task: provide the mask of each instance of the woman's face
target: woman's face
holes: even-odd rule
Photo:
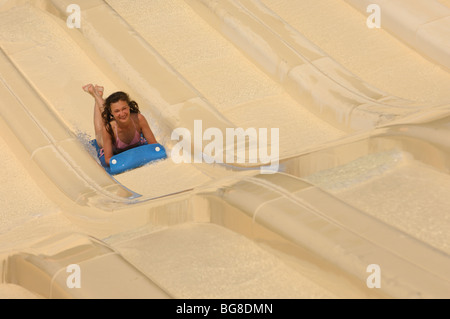
[[[121,101],[120,99],[120,101],[113,103],[111,103],[111,112],[114,118],[117,122],[127,122],[130,116],[130,109],[127,102],[125,101]]]

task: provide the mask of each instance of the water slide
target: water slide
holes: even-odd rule
[[[81,298],[443,298],[450,296],[449,201],[445,191],[450,184],[449,144],[444,137],[449,134],[450,91],[448,32],[450,8],[446,1],[370,1],[382,8],[382,29],[370,29],[366,25],[368,1],[213,0],[95,1],[77,1],[82,11],[80,28],[69,28],[66,22],[70,1],[4,1],[0,10],[0,109],[2,160],[6,173],[1,187],[2,203],[0,238],[1,279],[0,297]],[[112,177],[100,167],[88,142],[93,135],[93,101],[80,87],[89,82],[104,85],[107,94],[122,89],[138,101],[158,140],[171,152],[177,142],[170,135],[179,126],[195,132],[194,120],[201,120],[204,128],[279,128],[279,152],[279,172],[264,175],[263,163],[176,163],[169,159]],[[381,270],[381,288],[368,288],[369,265],[378,265]],[[81,288],[70,287],[68,268],[75,265],[81,270]],[[224,141],[224,150],[235,146]],[[193,149],[202,152],[194,142]]]

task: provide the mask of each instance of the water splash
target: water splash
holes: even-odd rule
[[[330,192],[337,192],[342,191],[369,181],[374,178],[376,178],[390,171],[408,159],[410,155],[397,149],[387,151],[368,155],[361,157],[346,164],[329,169],[323,170],[305,177],[307,181],[321,188]]]
[[[79,131],[81,130],[76,129],[75,132],[76,139],[82,144],[84,148],[89,154],[95,158],[98,163],[100,163],[99,158],[98,160],[97,152],[95,148],[92,144],[92,142],[94,139],[92,136],[85,132]]]

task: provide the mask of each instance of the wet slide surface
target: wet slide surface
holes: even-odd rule
[[[450,95],[446,89],[450,84],[450,78],[449,73],[411,49],[384,29],[369,29],[366,25],[366,20],[369,16],[358,11],[343,1],[320,0],[316,1],[312,0],[264,0],[263,3],[305,36],[343,66],[360,78],[381,90],[411,101],[415,101],[426,104],[439,104],[450,101]]]
[[[439,0],[439,2],[447,6],[448,7],[450,7],[450,1],[446,0]]]
[[[7,12],[3,13],[2,38],[2,47],[13,61],[37,90],[49,103],[55,111],[88,148],[90,138],[94,139],[93,122],[93,112],[94,104],[92,98],[81,90],[81,86],[89,82],[99,83],[105,87],[105,95],[122,89],[116,87],[101,70],[83,51],[76,42],[70,39],[64,29],[66,26],[49,14],[29,4],[15,7]],[[159,180],[166,180],[159,177],[158,172],[171,172],[174,177],[180,177],[176,184],[167,184],[161,183],[157,185],[124,177],[122,182],[130,188],[139,193],[150,194],[155,197],[186,190],[211,180],[192,166],[174,165],[172,161],[162,161],[146,167],[147,173]],[[163,138],[158,128],[157,121],[146,112],[144,104],[142,109],[150,124],[157,138]],[[29,21],[26,25],[17,21]],[[92,155],[96,151],[91,148]]]
[[[299,271],[290,266],[291,255],[283,259],[266,246],[224,227],[210,223],[188,223],[162,227],[150,226],[116,233],[112,230],[92,231],[92,224],[84,228],[82,222],[72,223],[62,208],[47,196],[41,184],[36,182],[16,154],[22,154],[19,148],[5,140],[11,134],[5,129],[0,129],[0,158],[6,173],[1,176],[0,253],[23,250],[39,240],[63,231],[84,233],[98,237],[119,252],[123,257],[176,298],[338,298],[343,296],[366,297],[360,290],[351,291],[352,285],[337,287],[341,281],[327,281],[323,269],[317,269],[305,260],[305,266]],[[276,127],[280,129],[280,158],[287,158],[340,140],[350,135],[311,112],[247,57],[232,43],[200,16],[183,0],[124,1],[106,0],[107,4],[149,45],[222,116],[238,127]],[[365,25],[365,16],[343,1],[319,0],[263,0],[262,3],[353,74],[382,91],[415,103],[433,106],[450,102],[450,73],[419,54],[386,31],[369,29]],[[75,41],[60,18],[26,1],[18,3],[10,1],[0,11],[0,47],[34,89],[90,153],[88,142],[93,136],[93,101],[80,87],[89,82],[104,85],[107,94],[130,86],[128,78],[111,78],[112,69],[92,58],[87,40]],[[369,155],[350,163],[303,176],[305,180],[358,210],[423,242],[446,255],[450,254],[448,229],[450,225],[449,212],[450,203],[444,191],[450,187],[450,177],[444,173],[417,161],[401,150]],[[133,191],[150,198],[164,197],[172,194],[202,187],[218,181],[238,179],[247,174],[208,164],[176,164],[168,159],[116,176],[117,181]],[[165,117],[144,101],[140,105],[158,140],[168,143],[171,133],[161,124]],[[37,297],[20,287],[0,283],[0,297]],[[155,206],[143,204],[141,211],[150,210]],[[443,4],[450,7],[448,0],[439,0]],[[169,208],[166,213],[181,213]]]
[[[247,128],[252,127],[280,128],[280,157],[289,156],[300,150],[342,137],[344,133],[313,115],[291,98],[280,85],[278,85],[256,66],[252,63],[234,46],[204,20],[183,0],[156,1],[150,7],[147,1],[134,1],[131,5],[121,1],[109,0],[108,2],[124,19],[178,71],[227,118],[237,127]],[[163,29],[159,28],[163,23],[167,27]],[[159,10],[154,10],[154,4]]]
[[[188,223],[163,230],[135,239],[119,240],[112,238],[108,239],[125,257],[137,264],[152,278],[165,287],[177,298],[195,299],[200,298],[224,299],[235,298],[284,298],[335,298],[334,294],[304,276],[298,274],[271,254],[244,237],[222,227],[205,224],[192,224]]]
[[[326,190],[336,195],[340,199],[385,222],[392,225],[442,251],[450,253],[447,230],[450,225],[450,221],[447,209],[450,203],[449,198],[443,195],[450,182],[449,176],[441,173],[431,167],[414,160],[408,154],[397,151],[392,151],[364,157],[345,165],[329,170],[325,170],[307,177],[306,179]]]
[[[104,85],[107,93],[118,89],[102,71],[65,32],[63,24],[51,15],[29,4],[15,6],[2,14],[2,20],[0,41],[2,48],[17,67],[39,93],[52,106],[54,111],[80,139],[85,145],[93,135],[92,116],[93,106],[92,99],[80,90],[82,85],[89,81]],[[237,124],[243,126],[269,126],[274,116],[267,116],[261,121],[255,120],[254,113],[272,112],[271,108],[282,108],[291,113],[286,117],[293,120],[291,125],[284,126],[291,131],[298,127],[291,115],[303,122],[302,128],[307,134],[299,145],[314,145],[316,141],[331,139],[343,135],[340,131],[299,109],[292,99],[255,67],[241,56],[239,52],[218,35],[213,33],[201,19],[197,18],[198,25],[189,23],[178,27],[178,31],[202,26],[205,36],[192,46],[215,41],[221,45],[207,45],[213,52],[214,59],[207,64],[202,60],[193,61],[190,69],[183,69],[191,78],[217,106],[222,111],[229,109],[230,118],[238,120]],[[2,216],[5,220],[2,238],[2,250],[19,249],[59,231],[82,231],[68,221],[37,187],[33,186],[33,181],[27,177],[14,155],[2,153],[10,167],[10,175],[5,175],[3,197],[7,205]],[[206,169],[204,173],[191,165],[175,164],[167,160],[115,177],[121,182],[140,194],[149,194],[155,197],[185,190],[211,181],[213,177],[229,175],[221,170]],[[283,289],[283,296],[288,296],[284,288],[289,282],[287,277],[280,278],[277,271],[285,266],[246,239],[242,238],[237,241],[246,248],[242,253],[255,251],[261,254],[253,269],[256,277],[250,282],[243,273],[235,280],[241,280],[246,288],[239,293],[239,297],[251,297],[260,289],[259,281],[265,281],[267,285],[276,285],[277,289]],[[319,286],[309,283],[309,289],[297,288],[293,297],[321,297],[332,296]],[[176,287],[172,289],[178,297],[214,297],[209,290],[192,295],[193,286],[187,286],[184,291]],[[274,264],[268,272],[274,274],[265,280],[263,274],[259,275],[259,263],[267,263],[268,256]],[[229,58],[239,65],[240,73],[226,72]],[[124,255],[142,266],[149,264],[146,258],[135,259],[124,247]],[[143,112],[149,119],[156,136],[160,137],[157,120],[152,118],[143,108]],[[23,296],[16,287],[7,285],[3,288],[10,291],[10,296]],[[229,279],[229,274],[222,274],[216,278],[216,288]],[[171,7],[188,10],[191,18],[195,16],[183,2],[179,1]],[[239,291],[230,285],[230,291],[216,296],[231,297]],[[186,268],[185,276],[193,276],[199,269]],[[318,135],[313,133],[317,125],[322,126],[324,133]],[[213,74],[218,85],[207,87]],[[226,231],[220,238],[223,242],[232,235]],[[260,296],[269,297],[274,289],[268,289]],[[187,55],[181,63],[185,68],[189,65]],[[210,258],[221,256],[221,250],[213,252]],[[241,255],[230,267],[238,264],[241,259],[248,256]],[[299,277],[299,283],[309,282],[307,278]],[[137,245],[136,249],[147,250],[145,246]],[[167,2],[158,3],[159,8],[163,8]],[[232,253],[232,245],[224,247]],[[25,192],[29,201],[22,201]],[[39,229],[26,236],[30,229]],[[190,229],[188,234],[196,233],[195,229]],[[142,256],[151,256],[152,250]],[[24,176],[16,180],[11,176]],[[150,277],[162,276],[158,272]],[[142,176],[152,176],[151,181]],[[190,21],[185,17],[179,21]],[[164,35],[164,29],[157,34]],[[179,41],[173,39],[173,46]],[[147,12],[155,12],[150,7]],[[180,38],[190,38],[184,34]],[[2,149],[8,150],[6,143]],[[142,1],[141,6],[149,4]],[[160,246],[165,250],[163,241]],[[200,231],[199,236],[205,235]],[[195,82],[194,75],[198,77]]]

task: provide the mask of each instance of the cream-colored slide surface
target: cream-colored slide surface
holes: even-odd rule
[[[0,2],[0,157],[3,172],[0,181],[0,298],[245,298],[450,298],[450,202],[447,191],[450,187],[450,36],[450,3],[445,0],[135,0],[6,0]],[[107,94],[122,90],[138,102],[158,141],[166,147],[169,158],[111,177],[101,166],[89,141],[94,138],[93,99],[80,88],[87,83],[103,85]],[[210,127],[224,136],[229,129],[277,129],[278,140],[271,133],[266,146],[224,139],[216,144],[226,150],[244,145],[246,163],[236,153],[225,163],[207,161],[208,140],[202,133]],[[186,143],[204,160],[178,163],[171,156],[179,141],[173,133],[184,127],[194,138]],[[248,161],[254,148],[276,155],[276,170],[267,171],[267,160]]]

